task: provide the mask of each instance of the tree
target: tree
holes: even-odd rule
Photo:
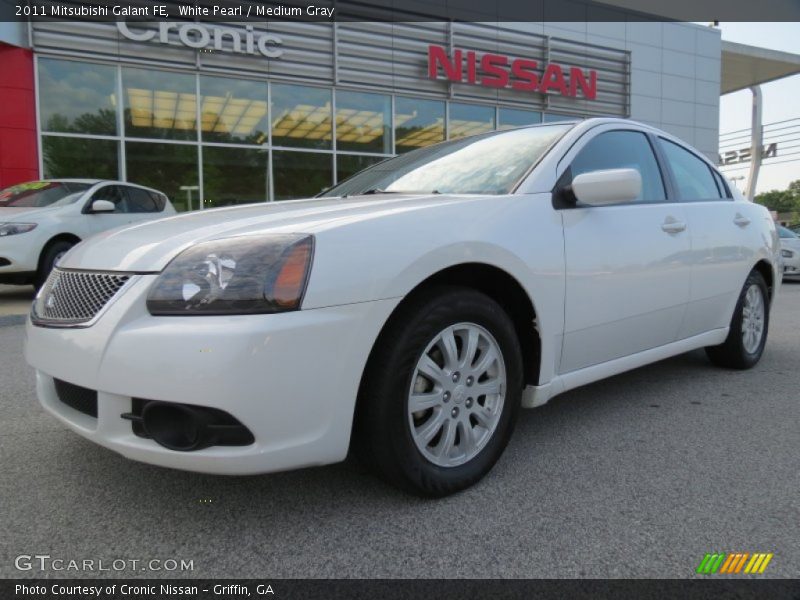
[[[755,202],[765,206],[770,210],[775,211],[780,214],[789,213],[800,212],[800,180],[791,183],[789,189],[785,190],[773,190],[759,194],[755,198]],[[792,186],[795,186],[793,190]]]

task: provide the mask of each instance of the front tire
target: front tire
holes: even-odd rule
[[[756,271],[751,271],[740,293],[731,322],[728,336],[722,345],[705,348],[708,357],[716,365],[729,368],[746,369],[753,367],[761,358],[767,338],[769,321],[769,295],[766,283],[762,275]]]
[[[37,291],[43,285],[58,260],[69,250],[74,246],[74,243],[63,240],[57,241],[49,245],[45,250],[41,258],[40,265],[35,277],[34,286]]]
[[[439,497],[454,493],[474,484],[488,472],[500,457],[510,438],[520,406],[523,384],[521,350],[512,321],[499,304],[485,295],[472,289],[448,286],[426,290],[402,308],[382,334],[370,359],[360,391],[354,430],[354,448],[361,458],[389,483],[418,495]]]

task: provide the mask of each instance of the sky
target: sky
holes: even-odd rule
[[[722,39],[771,49],[800,54],[800,23],[735,23],[721,22],[720,26]],[[763,110],[762,119],[764,124],[800,117],[800,74],[762,85]],[[750,127],[752,95],[748,89],[722,96],[720,106],[720,133],[723,137],[726,132],[739,130]],[[772,166],[762,163],[756,190],[757,193],[774,189],[785,189],[791,181],[800,179],[800,155],[792,157],[795,161]],[[797,129],[787,130],[798,134],[787,136],[796,140],[783,145],[800,145],[800,120],[785,125],[795,125]],[[747,168],[738,170],[723,169],[728,177],[747,176]],[[749,137],[740,138],[743,147],[749,145]],[[734,182],[741,190],[744,185],[744,181],[739,180]],[[778,147],[779,157],[773,160],[780,161],[781,143]],[[785,152],[798,152],[799,148]]]

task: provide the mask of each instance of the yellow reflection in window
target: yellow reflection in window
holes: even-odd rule
[[[322,106],[315,106],[307,104],[298,104],[292,108],[285,110],[273,120],[272,125],[273,138],[280,137],[331,140],[331,106],[329,102]]]

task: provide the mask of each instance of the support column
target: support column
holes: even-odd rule
[[[747,186],[745,193],[748,200],[753,202],[762,159],[763,138],[762,115],[762,96],[760,86],[751,86],[752,98],[751,131],[750,164]]]

